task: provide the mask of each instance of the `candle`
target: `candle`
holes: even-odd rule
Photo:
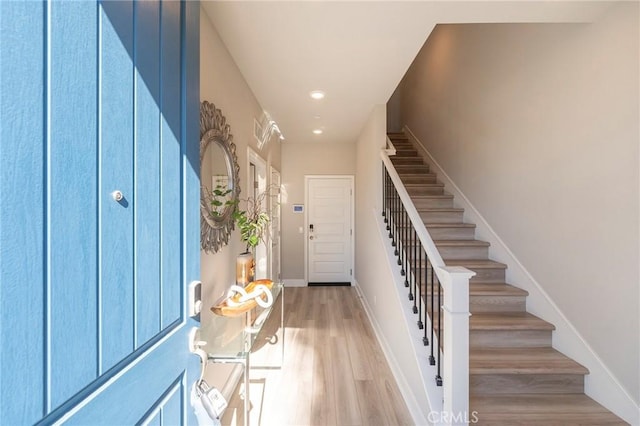
[[[238,256],[236,262],[236,284],[243,287],[249,284],[253,279],[254,264],[253,257],[252,253],[243,253]]]

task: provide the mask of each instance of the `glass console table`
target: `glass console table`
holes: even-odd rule
[[[210,323],[202,325],[200,337],[207,344],[201,348],[206,351],[210,361],[216,363],[234,363],[243,365],[244,393],[244,425],[249,426],[249,411],[250,407],[249,392],[249,381],[250,355],[258,336],[267,322],[278,302],[280,306],[280,326],[279,330],[282,334],[282,351],[284,351],[284,283],[274,283],[271,290],[274,303],[268,308],[257,307],[244,314],[235,317],[219,316],[214,314]]]

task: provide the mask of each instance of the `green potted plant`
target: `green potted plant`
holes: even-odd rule
[[[262,203],[265,197],[264,192],[256,198],[248,198],[246,201],[247,205],[246,210],[242,210],[238,209],[234,212],[233,216],[240,231],[241,240],[246,244],[246,252],[248,252],[257,246],[262,241],[266,241],[267,232],[270,218],[267,212],[263,210]]]

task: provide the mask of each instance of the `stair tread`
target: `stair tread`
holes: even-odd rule
[[[429,194],[411,195],[411,198],[420,200],[421,199],[453,199],[453,195],[448,193],[443,193],[445,194]],[[420,209],[417,210],[421,211]]]
[[[490,243],[485,241],[479,240],[463,240],[450,239],[446,240],[434,240],[435,246],[448,247],[466,247],[470,246],[479,247],[489,247]]]
[[[398,155],[391,157],[392,163],[393,161],[395,166],[396,165],[394,161],[395,160],[400,160],[404,161],[409,160],[415,161],[415,165],[416,164],[420,165],[424,164],[423,159],[416,154],[416,155]],[[400,164],[414,164],[414,163],[408,162],[410,163],[404,162]]]
[[[471,282],[469,286],[469,293],[473,296],[498,296],[502,295],[523,296],[527,296],[528,292],[519,288],[506,283],[477,283]]]
[[[405,188],[412,188],[433,187],[444,187],[444,184],[440,182],[436,182],[434,183],[406,183],[404,184]]]
[[[475,224],[471,223],[464,223],[462,222],[458,223],[436,222],[433,223],[429,222],[424,225],[428,228],[475,228],[476,226]]]
[[[429,167],[427,164],[423,163],[419,164],[394,164],[394,166],[396,169],[401,168],[412,168],[417,166],[421,166],[426,169],[429,169]]]
[[[460,212],[464,212],[464,208],[446,207],[424,207],[422,208],[416,208],[417,212],[430,213],[455,212],[457,213]]]
[[[469,401],[470,411],[477,411],[477,416],[480,423],[491,422],[491,424],[507,424],[511,425],[518,424],[527,425],[531,424],[558,425],[565,425],[569,424],[582,425],[627,424],[604,407],[584,394],[555,394],[551,395],[543,394],[477,395],[472,394]]]
[[[470,348],[469,359],[469,374],[588,374],[588,369],[554,349],[550,347],[528,348]]]
[[[443,259],[447,267],[448,266],[463,266],[470,269],[497,268],[502,269],[506,269],[507,265],[503,263],[497,262],[490,259]]]
[[[471,330],[556,330],[554,325],[535,316],[525,311],[521,312],[490,312],[474,313],[470,318],[469,324]]]
[[[406,177],[437,177],[437,173],[427,172],[423,173],[407,172],[400,172],[402,173],[398,173],[401,178]]]

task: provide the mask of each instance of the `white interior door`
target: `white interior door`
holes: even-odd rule
[[[309,285],[328,283],[351,283],[352,275],[353,251],[353,176],[307,176],[307,226],[308,258],[307,263],[308,279]]]

